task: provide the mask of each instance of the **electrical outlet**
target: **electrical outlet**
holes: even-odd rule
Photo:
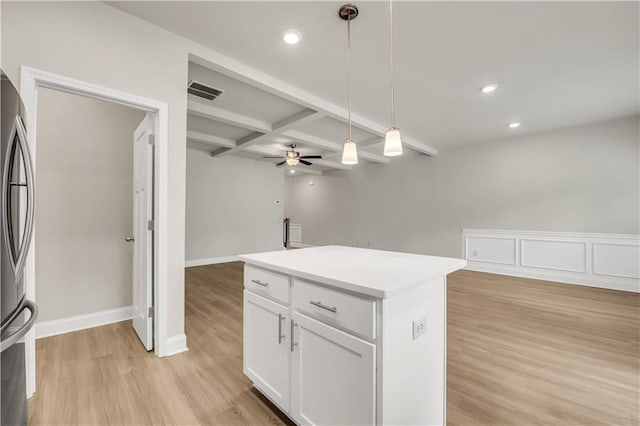
[[[425,316],[413,321],[413,338],[414,340],[425,333],[426,331],[426,316]]]
[[[478,257],[478,252],[477,250],[473,250],[472,255],[474,257]]]

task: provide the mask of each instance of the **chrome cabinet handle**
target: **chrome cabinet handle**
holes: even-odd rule
[[[134,242],[135,240],[133,236],[126,236],[125,239],[126,242]]]
[[[337,313],[337,307],[330,307],[321,303],[321,301],[310,301],[309,303],[317,307],[324,309],[333,313]]]
[[[294,342],[294,328],[296,325],[293,319],[291,319],[290,325],[291,323],[290,346],[290,351],[293,352],[295,347],[298,344]]]
[[[252,280],[250,281],[261,286],[266,287],[270,284],[267,282],[262,282],[259,280]]]
[[[284,339],[285,335],[282,334],[282,321],[287,318],[284,315],[280,314],[278,314],[278,344],[280,344],[282,343],[282,339]]]

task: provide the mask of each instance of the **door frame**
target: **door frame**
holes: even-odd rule
[[[25,115],[28,144],[34,166],[37,157],[37,105],[38,89],[43,87],[124,105],[154,114],[155,120],[154,193],[154,216],[156,228],[154,238],[154,351],[157,357],[169,356],[167,331],[168,319],[168,246],[167,242],[168,230],[168,199],[168,104],[128,93],[24,66],[21,65],[20,92],[25,108]],[[34,327],[25,337],[27,389],[27,397],[31,397],[36,390],[35,331]],[[34,229],[25,265],[25,292],[27,298],[36,301],[35,249],[36,233]],[[36,171],[34,167],[34,181],[37,182]]]

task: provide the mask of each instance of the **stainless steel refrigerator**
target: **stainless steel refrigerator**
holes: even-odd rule
[[[37,306],[25,297],[24,276],[24,268],[33,228],[34,210],[34,185],[32,164],[27,145],[27,137],[23,115],[24,109],[18,91],[0,69],[1,84],[0,89],[0,130],[1,144],[0,159],[2,186],[0,195],[2,226],[0,275],[1,279],[0,306],[0,356],[0,397],[1,425],[22,425],[27,423],[25,352],[24,337],[34,324],[37,314]]]

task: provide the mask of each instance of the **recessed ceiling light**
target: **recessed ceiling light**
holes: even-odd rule
[[[291,169],[289,170],[290,174],[294,174],[295,172],[295,170],[293,169]]]
[[[508,127],[512,129],[514,129],[520,127],[521,123],[519,122],[512,122],[508,124]]]
[[[296,30],[291,29],[284,32],[282,37],[284,42],[287,44],[293,45],[298,43],[299,42],[301,38],[301,34]]]
[[[486,85],[480,88],[480,91],[485,94],[488,94],[494,92],[498,87],[498,85],[496,84],[488,84],[490,85]]]

